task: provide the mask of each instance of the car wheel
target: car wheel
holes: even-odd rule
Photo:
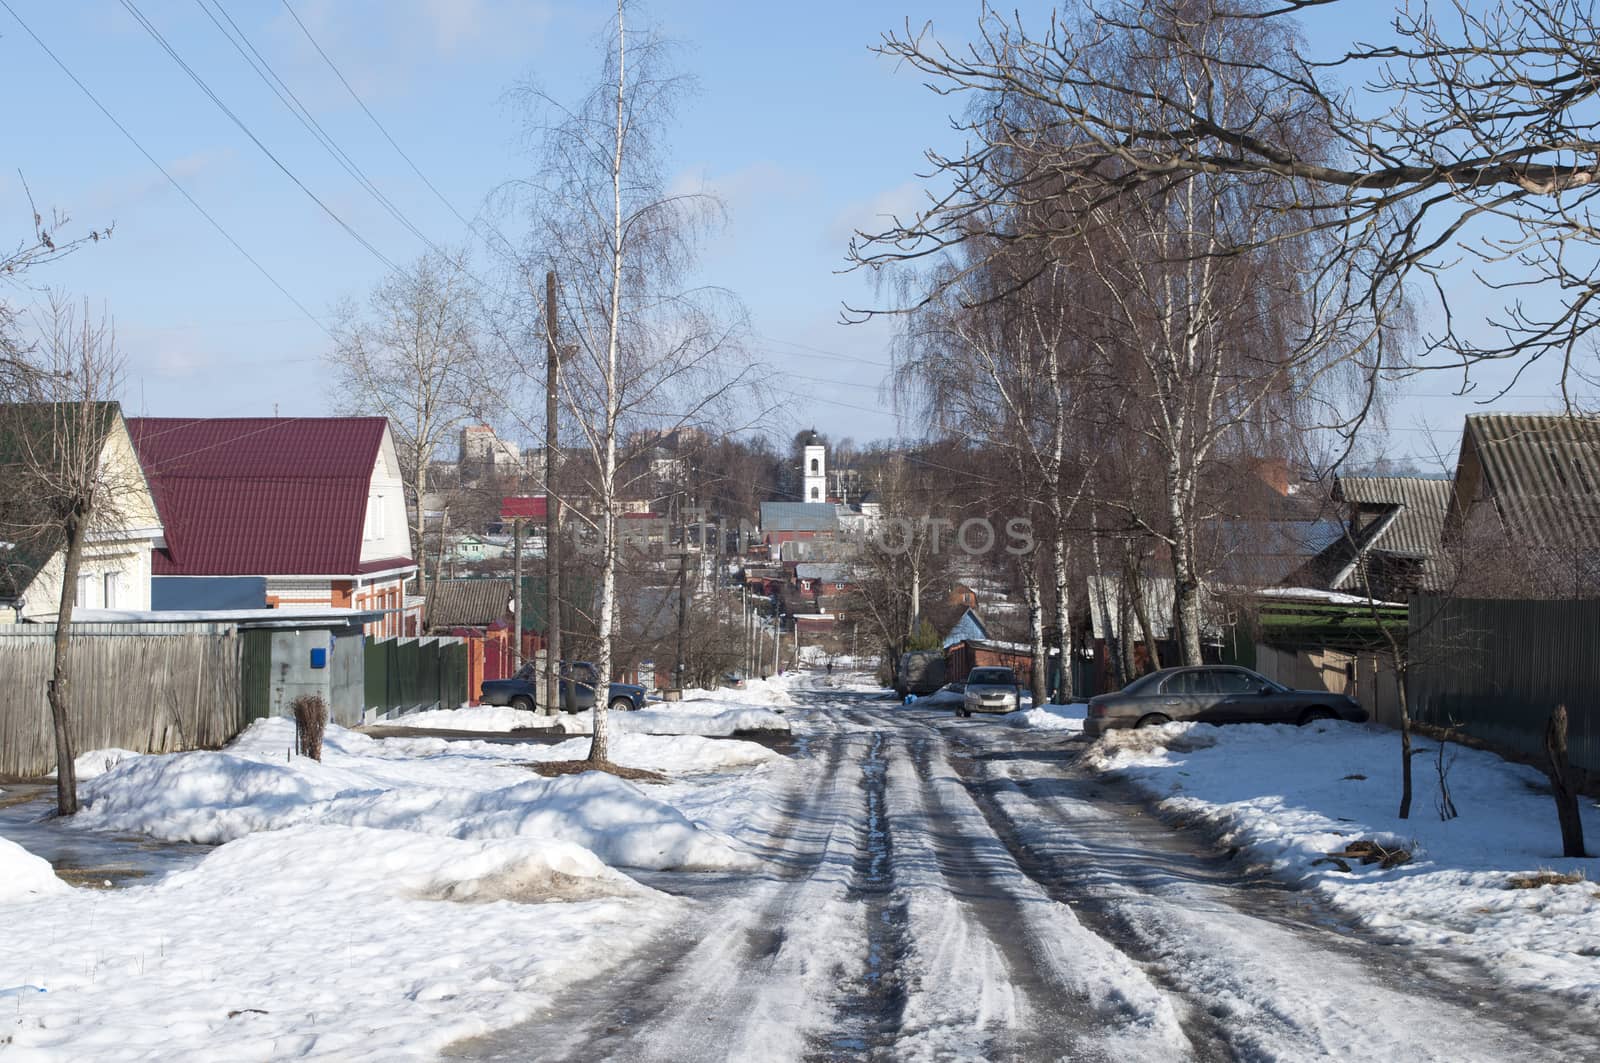
[[[1164,714],[1158,713],[1151,713],[1139,719],[1136,725],[1138,727],[1149,727],[1160,726],[1172,722],[1171,718]]]
[[[533,698],[526,695],[519,695],[511,699],[510,706],[515,709],[522,711],[531,712],[535,711],[536,706]]]
[[[957,710],[957,715],[964,718],[968,718],[971,714],[969,710],[963,707]]]
[[[634,709],[634,704],[628,699],[619,697],[613,699],[609,704],[610,711],[630,711]]]
[[[1333,711],[1323,708],[1312,708],[1303,712],[1298,722],[1298,726],[1305,726],[1314,722],[1326,720],[1333,720],[1337,718]]]

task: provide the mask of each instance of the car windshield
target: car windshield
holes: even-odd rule
[[[1015,685],[1014,673],[1010,669],[994,668],[980,668],[972,671],[969,675],[967,680],[968,684],[1009,685]]]

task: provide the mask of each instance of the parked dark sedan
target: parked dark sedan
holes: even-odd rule
[[[484,681],[480,688],[480,703],[485,705],[506,706],[531,711],[543,700],[544,678],[536,663],[525,663],[512,678]],[[571,665],[563,665],[564,709],[570,713],[594,708],[598,675],[593,665],[587,662],[577,662]],[[644,707],[645,688],[632,684],[610,683],[607,706],[614,710],[636,710]]]
[[[1248,669],[1232,666],[1206,666],[1164,669],[1139,678],[1118,692],[1099,695],[1089,700],[1084,731],[1091,738],[1111,729],[1157,725],[1175,721],[1189,721],[1219,724],[1247,722],[1305,724],[1326,718],[1365,723],[1369,714],[1349,696],[1323,691],[1293,690]]]

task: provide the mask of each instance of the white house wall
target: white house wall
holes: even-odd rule
[[[151,609],[151,539],[144,537],[132,539],[112,539],[85,544],[79,579],[87,578],[85,608],[110,608],[145,611]],[[26,588],[21,619],[52,620],[58,613],[65,554],[59,550]],[[105,593],[105,577],[112,573],[118,573],[116,601],[107,603]]]
[[[399,557],[409,557],[411,553],[403,481],[397,455],[390,433],[386,427],[370,482],[360,558],[363,563]]]

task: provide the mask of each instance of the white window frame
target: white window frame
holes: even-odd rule
[[[107,609],[114,609],[120,607],[122,572],[118,570],[104,572],[102,582],[103,607]]]

